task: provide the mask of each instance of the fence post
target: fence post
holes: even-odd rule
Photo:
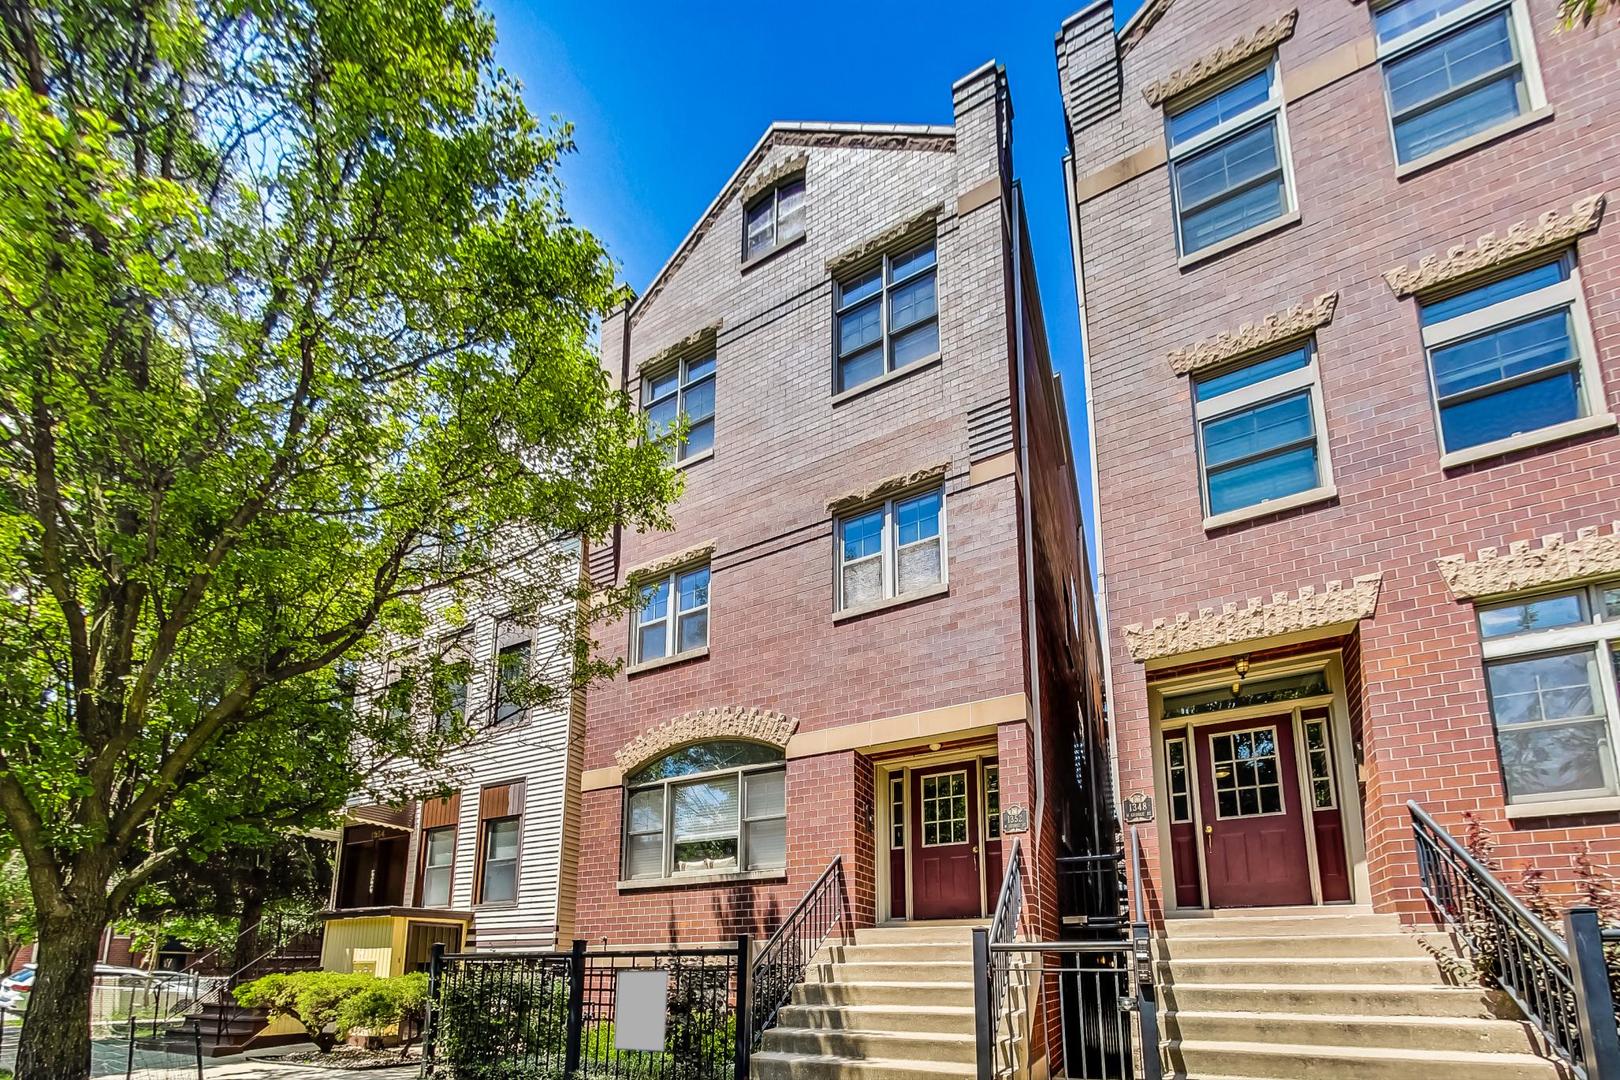
[[[195,1021],[192,1026],[192,1030],[194,1043],[197,1080],[204,1080],[201,1026],[200,1021]]]
[[[126,1072],[126,1080],[130,1080],[133,1076],[133,1070],[135,1054],[136,1032],[137,1018],[132,1010],[128,1018],[128,1038]]]
[[[1565,914],[1565,932],[1570,952],[1571,967],[1583,1052],[1583,1063],[1588,1080],[1620,1080],[1620,1030],[1617,1026],[1612,993],[1597,911],[1590,907],[1575,907]]]
[[[995,1020],[993,1015],[990,989],[991,963],[988,929],[980,927],[972,930],[972,966],[977,1072],[977,1080],[991,1080],[994,1072],[993,1053],[993,1036]]]
[[[435,1076],[435,1044],[439,996],[442,986],[446,945],[441,940],[431,944],[427,994],[424,1013],[423,1056],[422,1075]]]
[[[569,974],[570,978],[565,1053],[565,1076],[573,1076],[580,1068],[583,1025],[583,1013],[585,985],[586,941],[582,939],[575,939],[572,944],[572,952]]]
[[[736,1000],[735,1013],[736,1024],[734,1072],[735,1080],[749,1080],[752,1034],[751,987],[750,983],[751,951],[749,934],[742,934],[736,940],[737,956]]]

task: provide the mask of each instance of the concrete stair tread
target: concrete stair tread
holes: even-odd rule
[[[760,1050],[751,1055],[751,1065],[767,1064],[829,1066],[841,1069],[864,1070],[898,1070],[930,1073],[946,1076],[976,1076],[976,1065],[972,1063],[946,1062],[911,1059],[862,1058],[828,1054],[805,1054]]]
[[[1396,990],[1407,993],[1416,992],[1431,992],[1478,997],[1483,991],[1478,987],[1437,983],[1432,985],[1373,983],[1310,983],[1261,981],[1255,982],[1222,981],[1218,982],[1177,981],[1162,988],[1173,992],[1179,990],[1215,991],[1220,990],[1252,991],[1261,990],[1277,991],[1326,990],[1350,993],[1369,993]]]
[[[820,1004],[816,1005],[790,1004],[783,1007],[784,1011],[814,1009],[820,1011],[830,1010],[857,1015],[887,1015],[897,1013],[946,1016],[972,1016],[976,1013],[972,1006],[935,1005],[914,1005],[903,1006],[872,1004]],[[902,984],[907,985],[924,985],[931,989],[943,984]]]
[[[1369,1047],[1333,1046],[1246,1042],[1220,1042],[1182,1039],[1166,1041],[1163,1045],[1168,1049],[1194,1049],[1210,1052],[1239,1052],[1279,1056],[1335,1057],[1373,1062],[1419,1060],[1436,1065],[1445,1064],[1461,1066],[1514,1063],[1530,1065],[1541,1064],[1553,1067],[1553,1062],[1534,1053],[1486,1052],[1447,1050],[1418,1050]]]
[[[783,1033],[848,1036],[858,1036],[882,1042],[886,1040],[899,1041],[925,1037],[930,1041],[971,1043],[975,1041],[974,1033],[931,1032],[921,1033],[895,1031],[890,1029],[873,1029],[845,1028],[833,1030],[818,1028],[779,1025],[767,1030]]]
[[[1436,1024],[1436,1018],[1422,1016],[1319,1013],[1269,1012],[1225,1010],[1168,1010],[1163,1015],[1191,1019],[1199,1018],[1291,1022],[1315,1021],[1324,1022],[1352,1022],[1396,1026],[1406,1025],[1427,1027]],[[1520,1022],[1511,1020],[1474,1017],[1454,1017],[1445,1019],[1445,1026],[1486,1026],[1506,1024],[1518,1027]]]

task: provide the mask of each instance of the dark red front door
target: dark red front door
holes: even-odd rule
[[[1219,908],[1293,905],[1313,903],[1291,717],[1281,716],[1273,719],[1244,721],[1196,728],[1200,803],[1210,906]]]
[[[913,771],[911,846],[913,919],[963,918],[981,916],[979,858],[979,806],[976,762],[966,762]]]

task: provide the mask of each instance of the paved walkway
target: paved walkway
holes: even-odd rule
[[[416,1080],[420,1070],[416,1064],[394,1068],[356,1070],[327,1068],[318,1066],[283,1064],[267,1057],[248,1061],[204,1066],[205,1080]],[[170,1080],[175,1074],[161,1070],[135,1073],[134,1080]]]

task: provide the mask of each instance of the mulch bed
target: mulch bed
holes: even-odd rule
[[[420,1063],[420,1047],[414,1047],[403,1057],[398,1047],[375,1050],[370,1050],[348,1045],[334,1047],[332,1052],[324,1054],[316,1050],[307,1050],[276,1056],[273,1060],[284,1063],[347,1070],[377,1069],[416,1064]]]

